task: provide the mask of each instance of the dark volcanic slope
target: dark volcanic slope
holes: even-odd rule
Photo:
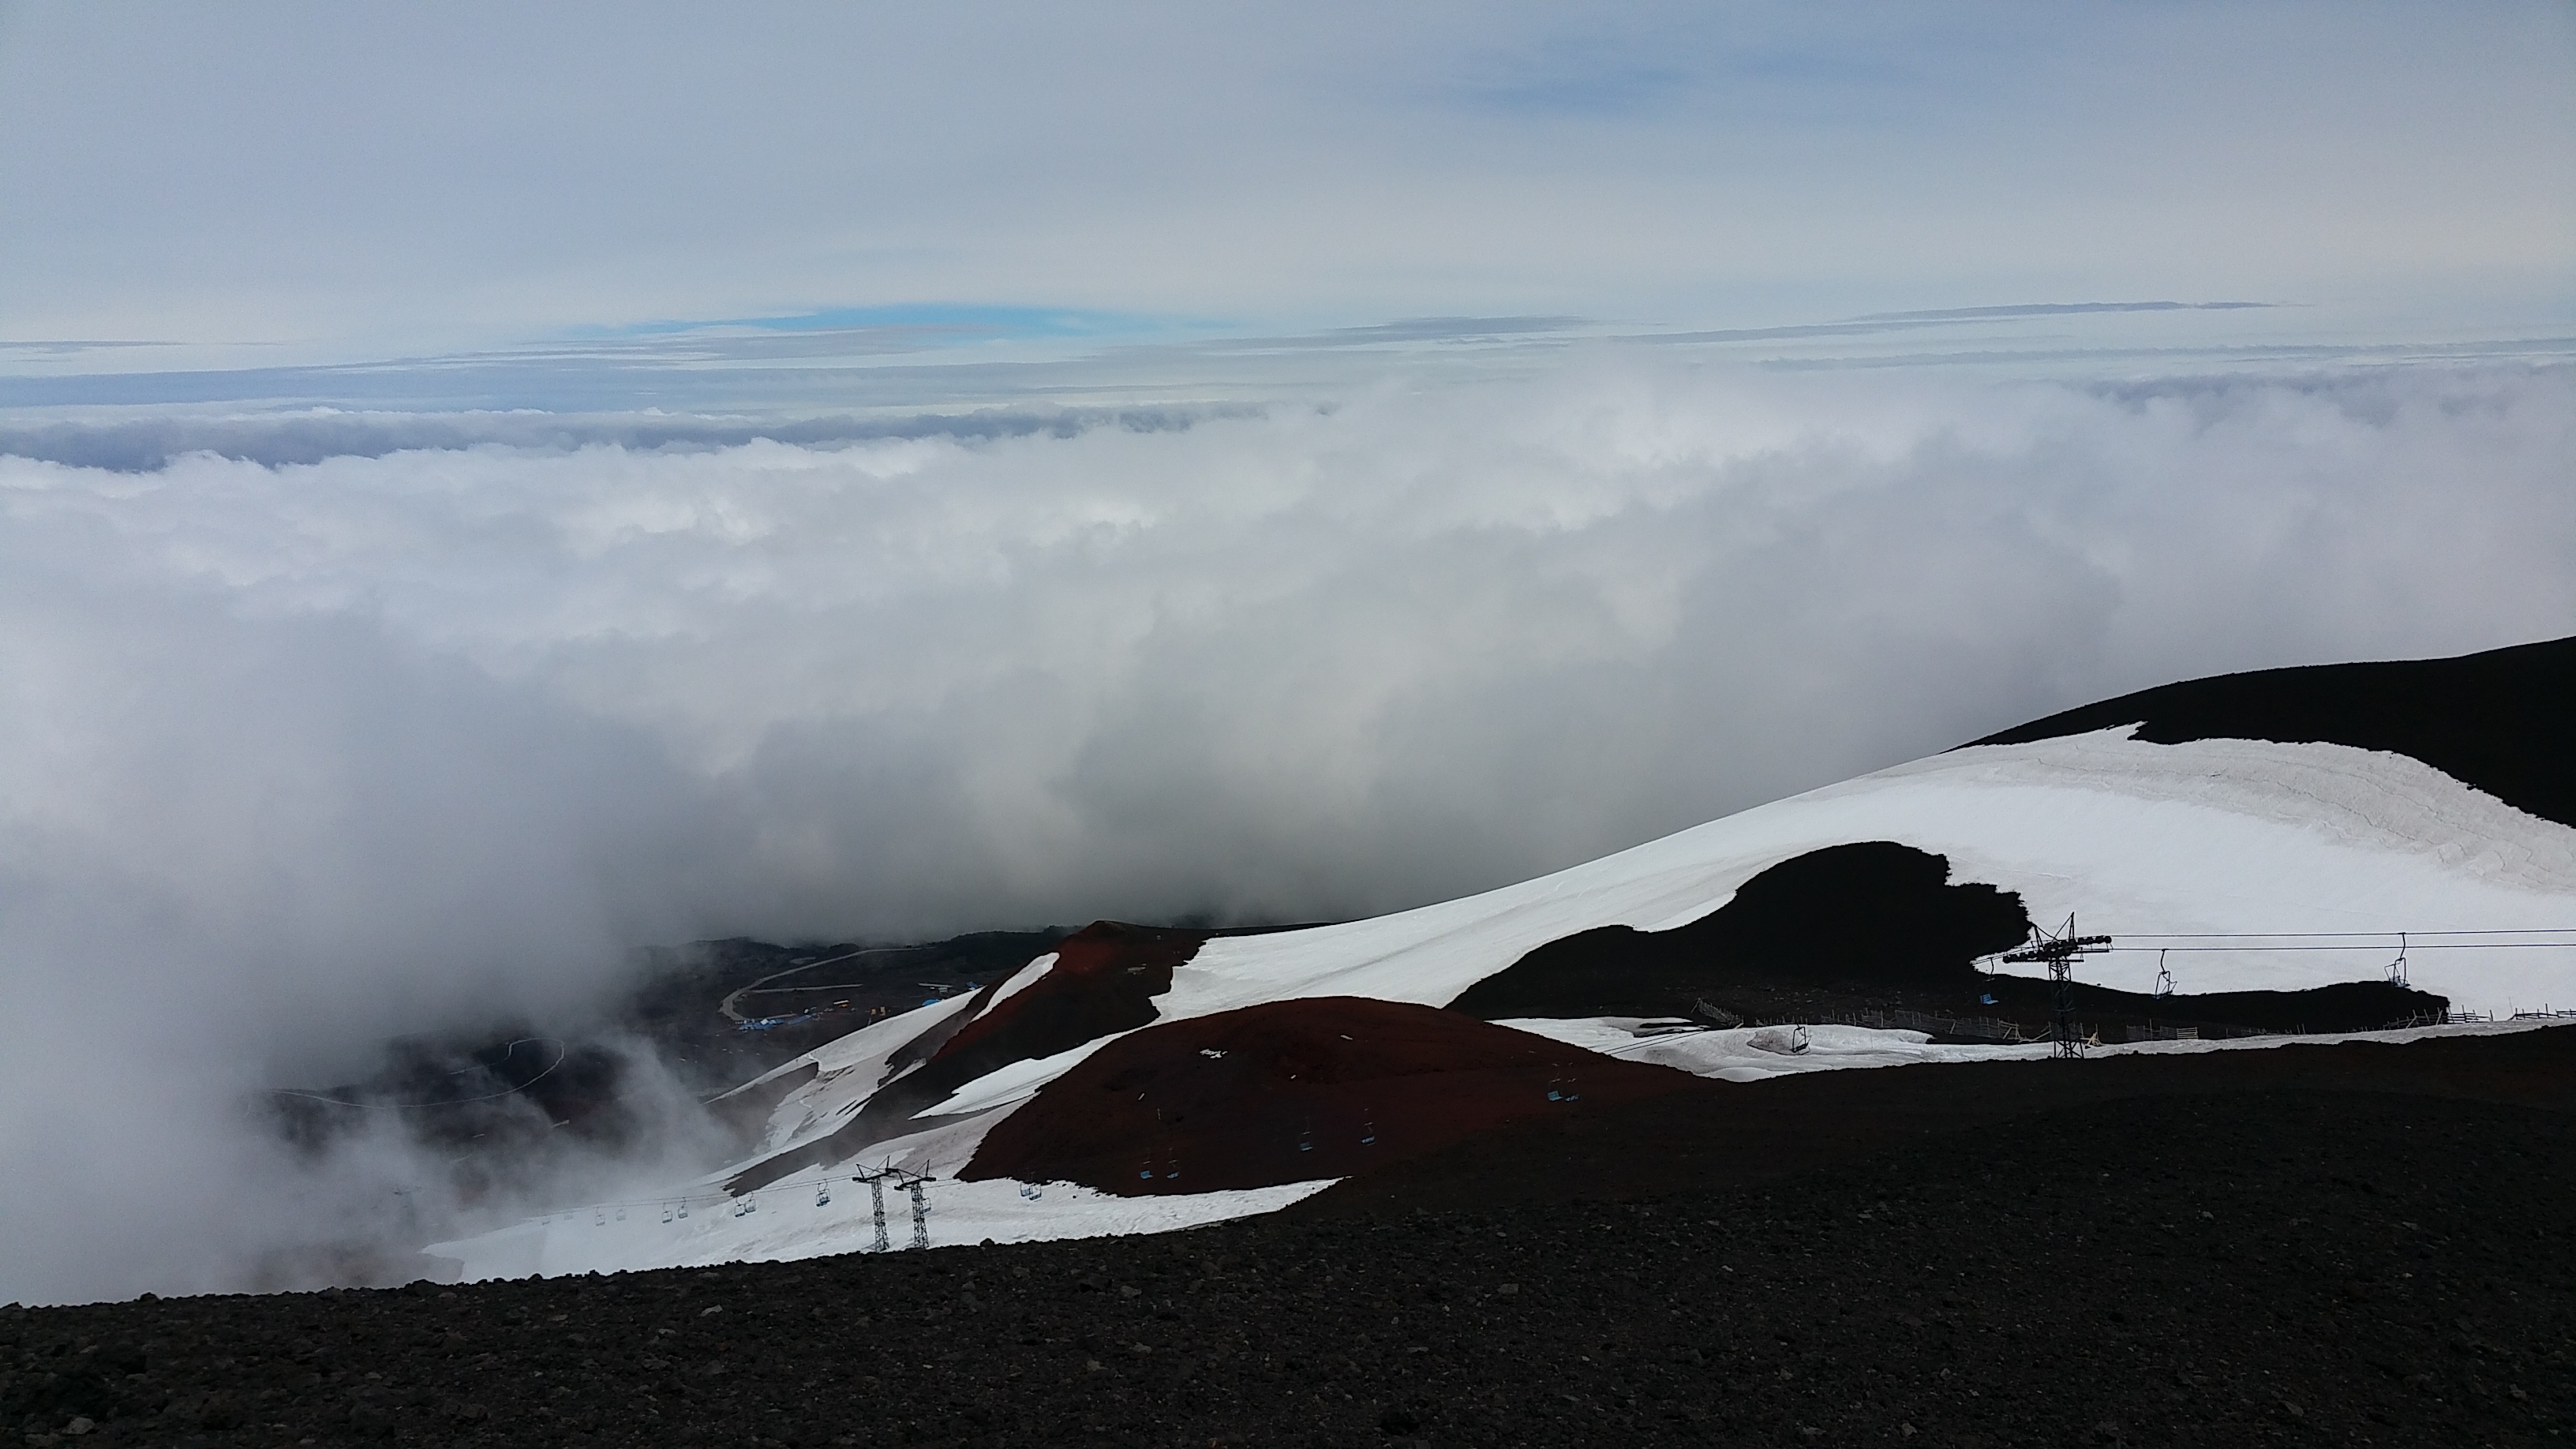
[[[2565,747],[2576,712],[2576,637],[2445,659],[2314,666],[2234,674],[2162,686],[2065,712],[1971,742],[1978,745],[2030,742],[2144,721],[2136,738],[2167,744],[2210,738],[2329,743],[2409,755],[2534,815],[2576,826],[2576,752]]]
[[[2380,980],[2337,983],[2293,992],[2251,991],[2154,996],[2077,983],[2073,992],[2077,1018],[2086,1031],[2101,1030],[2104,1041],[2122,1041],[2128,1028],[2144,1023],[2222,1030],[2230,1028],[2283,1033],[2325,1033],[2375,1030],[2411,1020],[2420,1021],[2447,1008],[2449,998]],[[1996,1003],[1978,1009],[2025,1020],[2044,1020],[2051,1009],[2053,984],[2040,978],[1999,976],[1987,983]]]
[[[1451,1009],[1482,1018],[1695,1015],[1708,1008],[1758,1020],[1817,1020],[1891,1004],[2015,1020],[2037,1033],[2050,1021],[2053,1000],[2050,983],[2029,977],[1985,977],[1974,968],[1975,958],[2022,944],[2030,930],[2019,896],[1982,883],[1950,884],[1945,856],[1881,840],[1822,848],[1780,863],[1749,879],[1723,907],[1682,926],[1655,933],[1605,926],[1548,942],[1451,1001]],[[2289,992],[2245,992],[2155,997],[2087,985],[2076,987],[2078,1021],[2116,1043],[2144,1024],[2239,1030],[2332,1032],[2375,1029],[2445,1009],[2447,998],[2371,980]]]
[[[1839,985],[1963,990],[1976,981],[1973,960],[2023,943],[2031,928],[2018,895],[1989,885],[1948,883],[1947,857],[1880,840],[1827,847],[1781,862],[1747,880],[1728,903],[1695,921],[1663,932],[1641,932],[1625,926],[1600,927],[1547,943],[1452,1000],[1450,1008],[1489,1020],[1520,1017],[1651,1016],[1687,1012],[1701,993],[1736,985]]]
[[[992,1128],[961,1177],[1075,1182],[1125,1195],[1258,1187],[1368,1172],[1510,1122],[1538,1116],[1577,1117],[1668,1094],[1711,1091],[1712,1083],[1669,1068],[1623,1061],[1442,1009],[1362,998],[1326,997],[1276,1002],[1154,1026],[1105,1046]]]
[[[1955,1063],[1797,1074],[1746,1084],[1710,1083],[1712,1110],[1682,1111],[1660,1102],[1614,1106],[1576,1118],[1532,1118],[1337,1185],[1289,1210],[1297,1216],[1398,1212],[1507,1201],[1646,1196],[1700,1184],[1752,1182],[1854,1160],[1910,1140],[2013,1130],[2010,1123],[2061,1108],[2182,1093],[2373,1092],[2480,1101],[2576,1114],[2576,1029],[2544,1029],[2491,1036],[2440,1038],[2410,1043],[2337,1043],[2179,1053],[2120,1054],[2077,1061]],[[1555,1165],[1551,1172],[1525,1170],[1539,1161]]]
[[[1483,1201],[1462,1210],[1232,1224],[1187,1234],[479,1286],[0,1311],[0,1414],[42,1444],[76,1414],[99,1420],[82,1445],[1155,1445],[1159,1446],[2026,1445],[2546,1445],[2576,1433],[2576,1238],[2564,1189],[2576,1176],[2576,1130],[2556,1110],[2406,1092],[2262,1088],[2047,1105],[2036,1095],[2007,1130],[1901,1135],[1831,1166],[1739,1185],[1709,1180],[1638,1203]],[[2570,1073],[2524,1045],[2516,1072],[2563,1095]],[[2100,1063],[2019,1065],[2032,1082],[2071,1082]],[[1523,1175],[1579,1172],[1578,1165],[1523,1157]],[[2432,1080],[2397,1061],[2388,1086]]]

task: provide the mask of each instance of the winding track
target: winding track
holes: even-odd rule
[[[897,947],[867,948],[809,962],[755,980],[727,994],[720,1003],[719,1009],[725,1017],[738,1024],[747,1020],[738,1008],[740,998],[777,980],[824,966],[873,954],[887,954],[921,949],[915,945]]]

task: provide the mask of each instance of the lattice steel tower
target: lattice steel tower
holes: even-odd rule
[[[2053,986],[2055,1056],[2062,1058],[2080,1057],[2082,1044],[2077,1037],[2071,967],[2076,958],[2109,950],[2112,941],[2108,935],[2080,936],[2075,933],[2075,916],[2071,913],[2060,932],[2053,934],[2034,926],[2035,944],[2003,956],[2005,963],[2046,963]]]

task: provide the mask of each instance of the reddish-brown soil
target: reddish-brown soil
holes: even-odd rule
[[[1151,1027],[1104,1047],[991,1130],[963,1177],[1075,1182],[1126,1195],[1254,1187],[1368,1173],[1509,1123],[1538,1118],[1573,1120],[1675,1093],[1707,1093],[1713,1084],[1667,1068],[1625,1062],[1441,1009],[1351,997],[1324,997],[1273,1003]]]
[[[1535,1117],[1339,1184],[1289,1210],[1315,1216],[1451,1208],[1475,1203],[1641,1197],[1695,1185],[1745,1185],[1811,1171],[1927,1140],[1963,1142],[1985,1134],[2010,1134],[2018,1121],[2071,1107],[2173,1095],[2284,1092],[2376,1093],[2487,1102],[2576,1114],[2576,1029],[2544,1029],[2487,1036],[2438,1038],[2410,1043],[2344,1043],[2233,1049],[2184,1054],[2125,1054],[2081,1060],[2002,1061],[1817,1072],[1742,1084],[1706,1082],[1707,1105],[1672,1111],[1663,1103],[1620,1105],[1575,1117]],[[2088,1149],[2088,1159],[2118,1168],[2122,1144],[2107,1140]],[[1528,1173],[1526,1163],[1557,1163],[1555,1173]]]
[[[993,1010],[985,1007],[1004,983],[997,981],[980,993],[975,1017],[937,1050],[929,1065],[943,1076],[964,1072],[946,1091],[1011,1062],[1046,1056],[1103,1036],[1145,1025],[1157,1018],[1152,999],[1171,990],[1173,969],[1193,958],[1210,933],[1097,922],[1057,943],[1055,961],[1046,973]]]
[[[898,1075],[834,1133],[756,1164],[728,1180],[728,1190],[744,1191],[781,1179],[810,1164],[846,1161],[876,1142],[919,1128],[915,1114],[948,1098],[957,1088],[1004,1065],[1059,1053],[1096,1038],[1146,1025],[1158,1015],[1151,999],[1170,990],[1173,968],[1190,959],[1211,934],[1103,921],[1066,937],[1056,945],[1057,959],[1041,978],[993,1005],[1007,977],[983,987],[970,1008],[927,1032],[890,1059],[890,1071]]]

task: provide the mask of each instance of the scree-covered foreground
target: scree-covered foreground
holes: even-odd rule
[[[2133,1096],[1878,1143],[1825,1167],[1620,1203],[1566,1199],[1582,1182],[1429,1210],[1331,1204],[1164,1237],[957,1248],[699,1270],[367,1292],[164,1301],[0,1313],[8,1414],[38,1444],[705,1444],[1602,1445],[2548,1444],[2566,1441],[2576,1403],[2576,1271],[2566,1188],[2576,1180],[2576,1136],[2562,1110],[2445,1094],[2257,1089]],[[1673,1138],[1651,1102],[1638,1107],[1639,1143]]]

